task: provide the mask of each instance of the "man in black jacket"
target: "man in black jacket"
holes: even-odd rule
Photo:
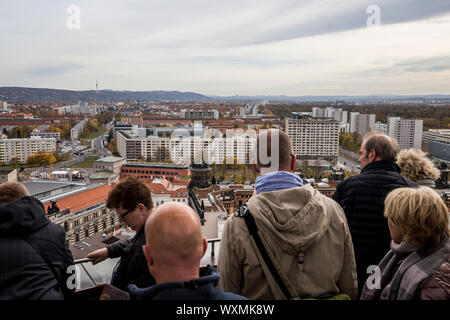
[[[368,275],[367,268],[372,265],[377,265],[390,249],[391,238],[386,218],[384,216],[384,201],[388,193],[394,189],[401,187],[417,187],[415,183],[401,176],[400,169],[395,162],[399,148],[395,139],[383,134],[373,134],[364,140],[361,147],[359,160],[362,170],[360,174],[349,178],[339,184],[333,197],[342,207],[346,215],[354,246],[358,280],[358,290],[360,294]]]
[[[151,193],[147,186],[141,181],[133,177],[132,176],[114,186],[108,196],[106,206],[116,210],[120,220],[136,231],[136,235],[131,239],[119,241],[110,245],[105,248],[97,250],[87,255],[87,258],[92,258],[94,265],[108,258],[121,258],[113,273],[111,284],[116,287],[127,292],[128,285],[133,284],[139,287],[148,287],[156,283],[148,269],[147,264],[142,248],[146,243],[144,228],[147,219],[153,208]]]
[[[30,196],[24,185],[16,182],[6,182],[0,185],[0,300],[10,299],[17,300],[62,300],[75,289],[67,289],[68,267],[73,265],[74,261],[65,238],[65,229],[51,222],[46,218],[44,208],[40,201]]]

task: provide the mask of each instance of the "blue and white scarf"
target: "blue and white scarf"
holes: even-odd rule
[[[263,192],[275,191],[279,190],[299,187],[303,186],[303,182],[301,178],[297,175],[284,171],[278,171],[265,174],[256,178],[255,185],[256,194]]]

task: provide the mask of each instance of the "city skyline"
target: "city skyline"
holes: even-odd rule
[[[0,4],[2,49],[0,53],[1,86],[13,86],[78,90],[94,90],[97,82],[100,89],[144,91],[159,90],[172,90],[222,96],[237,95],[280,95],[297,96],[308,95],[449,94],[450,62],[450,47],[447,38],[450,33],[450,3],[446,1],[430,1],[425,5],[418,0],[395,1],[348,1],[344,4],[327,1],[285,1],[281,4],[268,1],[225,2],[213,1],[145,1],[124,2],[88,1],[43,1],[38,4],[30,1],[21,1]],[[380,26],[368,28],[367,24],[375,13],[367,9],[375,4],[380,10]],[[80,26],[69,29],[75,11],[67,11],[74,5],[80,9]]]

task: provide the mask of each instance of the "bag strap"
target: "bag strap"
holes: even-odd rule
[[[254,219],[246,205],[239,207],[239,216],[243,217],[246,224],[247,228],[255,243],[266,265],[274,279],[285,296],[290,300],[299,298],[298,295],[292,295],[279,273],[267,251],[261,238],[257,227]]]
[[[59,286],[60,286],[61,290],[63,287],[61,284],[61,280],[53,265],[51,263],[46,255],[44,254],[43,253],[35,243],[33,243],[29,237],[25,237],[27,238],[22,239],[26,242],[40,255],[43,260],[48,266],[55,277]]]

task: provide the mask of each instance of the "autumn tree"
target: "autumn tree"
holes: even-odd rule
[[[52,163],[56,162],[56,160],[55,156],[51,153],[38,152],[38,153],[31,155],[27,158],[26,163],[28,165],[49,165]]]

